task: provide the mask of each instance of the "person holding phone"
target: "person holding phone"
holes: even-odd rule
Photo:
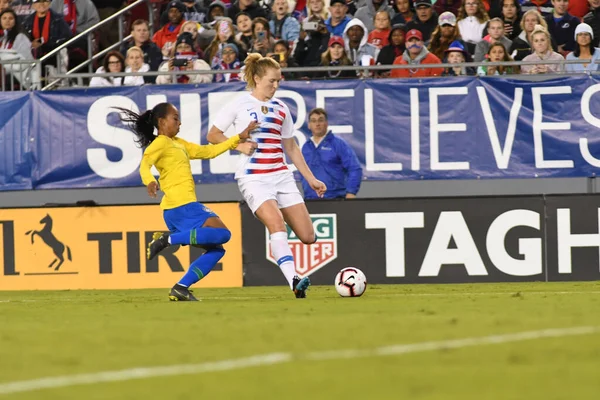
[[[288,42],[282,39],[275,41],[274,48],[274,52],[267,55],[267,56],[272,58],[279,63],[281,68],[291,68],[298,67],[298,65],[294,59],[290,55],[290,48]],[[283,80],[293,80],[298,78],[298,73],[292,72],[282,72]]]
[[[330,35],[324,20],[317,15],[313,15],[303,22],[299,38],[293,51],[293,58],[300,66],[307,67],[320,65],[322,55],[328,48]],[[312,72],[302,72],[300,76],[306,78],[310,78],[320,74]]]
[[[274,45],[274,41],[271,35],[269,23],[265,18],[259,17],[254,19],[252,23],[253,39],[253,44],[250,52],[258,53],[265,57],[269,53],[273,52]]]
[[[198,58],[197,54],[194,50],[194,40],[192,34],[185,32],[178,36],[173,55],[170,59],[162,64],[159,69],[160,72],[210,70],[209,65],[203,60]],[[157,76],[156,84],[183,83],[209,83],[213,80],[211,74],[204,74],[176,75],[174,79],[173,73]]]

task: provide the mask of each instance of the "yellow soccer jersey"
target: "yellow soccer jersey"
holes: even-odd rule
[[[160,175],[159,185],[164,194],[161,204],[161,209],[172,209],[196,201],[195,185],[191,170],[190,160],[197,159],[211,159],[229,150],[235,149],[239,142],[239,136],[235,135],[224,142],[214,145],[201,145],[190,143],[180,138],[170,138],[160,134],[145,150],[140,166],[140,175],[145,186],[156,180],[151,172],[151,167],[155,165]]]

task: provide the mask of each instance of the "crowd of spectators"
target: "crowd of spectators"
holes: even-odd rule
[[[152,36],[149,21],[138,19],[129,23],[132,39],[122,43],[118,51],[109,52],[95,69],[98,73],[162,71],[229,71],[242,69],[246,55],[252,51],[273,58],[284,67],[406,65],[411,67],[370,73],[365,70],[285,73],[284,79],[333,79],[369,76],[378,78],[470,75],[533,74],[594,71],[598,69],[600,30],[600,0],[255,0],[173,0],[163,4]],[[124,6],[123,0],[28,0],[0,0],[0,61],[39,59],[79,33],[111,15]],[[92,78],[90,86],[109,86],[176,83],[236,82],[240,79],[239,73],[171,74],[120,78]],[[88,58],[87,41],[84,37],[59,53],[63,64],[71,68]],[[100,33],[98,50],[118,42],[118,27],[107,23]],[[422,64],[459,63],[472,61],[485,63],[477,68],[422,68]],[[530,61],[539,63],[519,67],[486,65],[496,61]],[[584,64],[546,63],[565,60],[594,60]],[[3,74],[16,74],[20,67],[6,64]],[[50,57],[43,65],[57,66],[56,57]]]

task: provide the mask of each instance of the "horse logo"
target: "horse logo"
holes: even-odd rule
[[[40,237],[46,245],[52,249],[56,258],[51,262],[48,268],[52,268],[57,261],[58,263],[53,270],[58,271],[64,262],[64,253],[66,248],[68,261],[72,261],[71,251],[69,247],[64,244],[56,238],[52,231],[53,222],[51,217],[48,213],[44,218],[40,220],[40,223],[45,225],[40,231],[33,230],[27,231],[25,235],[31,235],[31,243],[34,244],[34,239],[36,235]]]

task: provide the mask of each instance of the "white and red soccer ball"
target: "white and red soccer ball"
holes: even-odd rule
[[[339,295],[343,297],[359,297],[364,293],[367,287],[367,280],[365,274],[357,268],[353,267],[348,267],[341,270],[336,276],[334,284]]]

